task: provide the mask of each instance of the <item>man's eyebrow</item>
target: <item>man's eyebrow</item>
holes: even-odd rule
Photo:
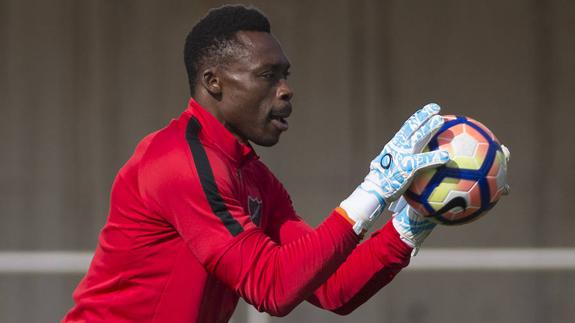
[[[287,70],[291,68],[291,64],[289,63],[263,63],[262,68],[280,69],[284,69]]]

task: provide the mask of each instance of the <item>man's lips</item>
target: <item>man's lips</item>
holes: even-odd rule
[[[270,121],[278,130],[283,131],[287,130],[289,126],[288,127],[288,123],[286,119],[290,116],[291,112],[291,105],[290,107],[289,105],[284,108],[276,110],[272,110],[270,113]]]
[[[285,131],[287,130],[289,126],[287,120],[284,118],[274,118],[272,117],[270,122],[279,130],[281,131]]]

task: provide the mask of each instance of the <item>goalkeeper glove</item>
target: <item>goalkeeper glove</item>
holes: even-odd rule
[[[392,224],[398,233],[402,241],[413,249],[412,255],[416,255],[419,248],[425,239],[431,232],[435,228],[436,224],[418,213],[418,212],[407,203],[406,199],[402,196],[400,199],[392,203],[389,207],[389,211],[395,213],[392,220]]]
[[[368,230],[371,225],[379,216],[387,205],[401,196],[411,182],[415,173],[421,170],[442,165],[450,159],[447,151],[439,150],[421,153],[431,138],[440,128],[443,124],[443,118],[438,115],[440,108],[437,104],[428,104],[411,116],[376,158],[370,163],[370,171],[364,180],[348,198],[341,202],[340,206],[354,223],[354,230],[358,236]]]

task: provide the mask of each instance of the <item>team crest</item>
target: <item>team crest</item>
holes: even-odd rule
[[[261,225],[260,224],[261,214],[262,202],[260,199],[249,196],[248,197],[248,206],[250,217],[252,221],[257,226]]]

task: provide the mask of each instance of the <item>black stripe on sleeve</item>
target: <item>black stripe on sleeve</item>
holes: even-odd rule
[[[201,127],[196,118],[192,117],[187,125],[186,136],[200,180],[204,192],[212,210],[215,214],[221,220],[228,231],[234,236],[238,235],[239,233],[243,232],[243,228],[232,216],[229,212],[218,190],[210,164],[205,150],[198,137],[198,134]]]

